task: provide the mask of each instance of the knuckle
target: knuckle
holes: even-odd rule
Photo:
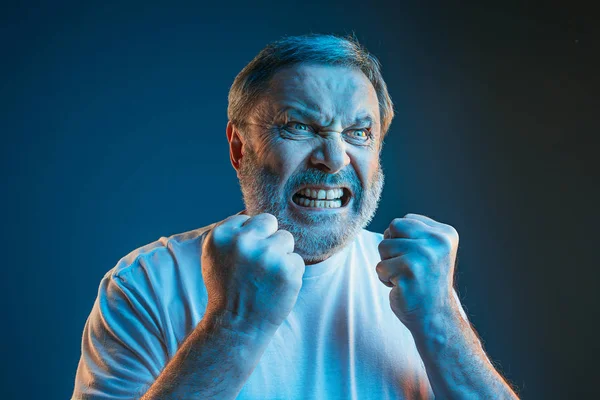
[[[453,247],[453,242],[450,237],[446,236],[444,236],[440,241],[440,245],[441,249],[444,253],[448,253],[451,252],[454,246]]]
[[[216,227],[223,229],[227,231],[234,231],[238,228],[249,219],[250,219],[250,217],[246,215],[235,215],[229,217],[222,222]]]
[[[435,245],[441,248],[445,248],[451,246],[452,241],[448,234],[444,232],[439,231],[435,231],[431,233],[431,236],[432,240],[435,244]]]
[[[240,234],[235,237],[235,247],[238,254],[242,256],[251,258],[254,254],[256,250],[256,243],[250,235],[244,234]]]
[[[294,237],[289,231],[285,230],[278,230],[276,233],[280,238],[283,244],[290,244],[294,245],[295,241]]]
[[[275,269],[276,277],[280,282],[287,285],[302,284],[302,278],[305,268],[305,264],[303,259],[298,253],[291,253],[279,257],[279,261]]]
[[[258,217],[264,221],[265,223],[274,224],[276,227],[278,224],[278,222],[276,218],[273,214],[267,213],[260,213],[262,214],[258,214],[255,218]]]
[[[398,228],[402,225],[404,220],[401,218],[394,218],[390,224],[391,227],[394,228]]]
[[[379,276],[382,276],[386,271],[385,265],[383,262],[379,262],[376,266],[375,268],[376,272]]]
[[[305,269],[305,263],[303,258],[297,253],[291,253],[290,256],[291,263],[297,268],[299,268],[302,272],[303,273]]]
[[[218,247],[225,245],[230,239],[230,234],[229,230],[221,225],[221,226],[214,227],[210,233],[209,240],[213,243]]]
[[[449,225],[447,225],[447,229],[451,238],[456,242],[458,243],[459,239],[459,234],[457,230],[453,226]]]
[[[425,262],[430,262],[435,261],[438,256],[437,257],[437,252],[435,247],[427,246],[424,246],[420,247],[416,257],[415,258],[412,263],[412,264],[417,265],[420,263]]]
[[[286,254],[284,264],[290,275],[294,280],[298,280],[302,281],[302,277],[304,273],[305,269],[305,264],[303,258],[299,254],[295,253]]]
[[[426,252],[431,251],[427,249],[424,249],[420,251],[416,251],[406,255],[402,256],[400,264],[402,269],[409,270],[416,268],[422,264],[429,262],[429,258],[425,256]]]
[[[423,262],[423,260],[419,257],[414,256],[412,257],[407,257],[403,263],[401,263],[399,270],[400,273],[396,275],[409,279],[415,278],[417,271]]]
[[[279,264],[281,256],[281,251],[280,253],[279,247],[272,243],[262,248],[260,256],[264,263],[268,265],[275,265]]]
[[[285,237],[286,240],[290,240],[288,241],[294,242],[294,237],[291,232],[290,232],[286,230],[280,230],[281,234]]]
[[[240,224],[246,221],[251,218],[249,215],[241,214],[239,215],[234,215],[227,219],[228,222],[232,222],[238,224]]]
[[[428,260],[435,263],[439,261],[444,259],[452,253],[454,247],[451,241],[446,237],[438,236],[430,245],[423,249],[423,256]]]
[[[388,239],[383,239],[378,245],[378,250],[380,254],[383,250],[385,250],[387,245],[386,240]]]

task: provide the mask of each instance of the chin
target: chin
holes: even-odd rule
[[[326,253],[315,254],[311,254],[309,255],[305,254],[300,251],[296,251],[296,253],[300,255],[303,259],[306,265],[310,265],[319,263],[327,259],[336,253],[336,251],[330,251]]]
[[[312,229],[304,227],[299,229],[296,227],[292,227],[288,230],[294,235],[295,243],[294,252],[298,254],[304,259],[307,264],[323,261],[340,250],[352,239],[345,229],[334,228],[326,230],[319,230],[318,235],[315,231],[317,228]]]

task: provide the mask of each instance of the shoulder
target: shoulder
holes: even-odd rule
[[[132,305],[138,309],[143,309],[157,321],[167,318],[171,323],[186,324],[193,321],[181,320],[190,317],[194,320],[201,316],[208,299],[202,275],[201,260],[201,250],[204,239],[216,223],[189,231],[161,237],[157,240],[135,249],[120,259],[114,267],[105,274],[100,285],[99,295],[106,303],[116,301],[118,296],[125,296]],[[118,291],[112,293],[102,289],[111,287]]]
[[[163,236],[152,242],[135,249],[120,259],[117,263],[115,267],[108,271],[105,277],[127,282],[130,277],[141,273],[146,274],[159,274],[169,273],[170,269],[183,267],[191,262],[198,261],[201,253],[201,247],[204,239],[216,223],[204,227],[181,233],[174,234],[170,236]]]
[[[140,247],[121,258],[115,266],[105,274],[99,288],[98,301],[105,315],[109,308],[114,310],[113,314],[124,314],[128,312],[135,316],[135,320],[144,320],[148,326],[153,326],[151,330],[162,337],[169,353],[173,355],[179,344],[202,317],[208,301],[207,291],[203,281],[201,263],[201,251],[203,242],[206,236],[217,223],[182,233],[161,237],[157,240]]]

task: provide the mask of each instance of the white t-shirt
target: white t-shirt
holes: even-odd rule
[[[380,234],[362,230],[359,235],[342,250],[323,262],[306,267],[301,290],[293,310],[275,334],[256,367],[239,394],[238,399],[248,400],[283,399],[434,399],[425,369],[411,334],[390,309],[389,296],[390,289],[379,281],[374,267],[380,260],[378,244],[384,237]],[[214,225],[162,238],[130,253],[103,277],[96,300],[83,332],[82,353],[76,376],[73,399],[138,399],[157,378],[187,336],[202,319],[207,303],[207,294],[201,274],[200,255],[203,239]]]

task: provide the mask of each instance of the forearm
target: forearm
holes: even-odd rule
[[[457,311],[448,311],[448,315],[438,315],[425,323],[413,335],[418,350],[424,363],[436,399],[519,399],[512,389],[490,363],[485,354],[474,331]]]
[[[211,399],[235,399],[244,384],[251,374],[268,344],[270,340],[270,335],[257,331],[242,329],[230,320],[219,317],[206,316],[186,340],[141,400],[194,398]]]

